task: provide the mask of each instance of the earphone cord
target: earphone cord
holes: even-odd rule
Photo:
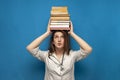
[[[62,57],[62,62],[60,63],[61,67],[63,65],[64,55],[64,53]],[[54,63],[58,65],[58,63],[57,63],[52,59],[50,58],[50,54],[49,57],[48,55],[49,59],[51,59]],[[53,56],[57,61],[59,60],[57,59]]]
[[[61,65],[63,65],[64,55],[64,53],[63,53]]]

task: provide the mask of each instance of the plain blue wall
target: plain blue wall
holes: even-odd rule
[[[47,24],[50,17],[50,11],[52,6],[68,6],[68,8],[74,27],[74,32],[80,36],[90,44],[93,48],[93,52],[86,58],[75,64],[75,76],[76,80],[120,80],[120,58],[119,60],[120,54],[120,1],[118,0],[0,0],[0,80],[43,80],[44,76],[45,67],[44,63],[35,58],[30,54],[27,52],[26,47],[30,42],[46,31]],[[48,37],[41,45],[41,49],[46,50],[48,45],[49,39]],[[71,44],[73,49],[78,49],[78,44],[71,38],[72,42]]]

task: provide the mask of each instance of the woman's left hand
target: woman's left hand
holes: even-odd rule
[[[71,20],[70,23],[70,31],[68,32],[69,34],[73,33],[73,25]]]

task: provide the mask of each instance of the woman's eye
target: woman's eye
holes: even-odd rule
[[[58,38],[58,36],[53,37],[56,38]]]
[[[64,36],[61,36],[61,38],[64,38]]]

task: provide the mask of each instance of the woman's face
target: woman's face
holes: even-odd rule
[[[54,35],[53,40],[53,44],[54,44],[56,49],[64,49],[64,36],[62,32],[56,32]]]

